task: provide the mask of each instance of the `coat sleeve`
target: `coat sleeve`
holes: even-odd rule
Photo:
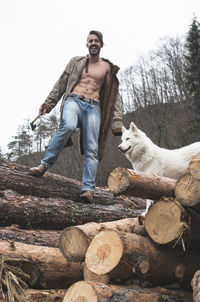
[[[122,110],[122,101],[120,96],[119,93],[118,93],[116,97],[116,100],[113,114],[112,125],[112,133],[116,136],[121,136],[122,134],[123,118],[122,120],[123,115]]]
[[[71,68],[72,68],[74,61],[75,58],[72,58],[69,62],[61,75],[55,84],[53,88],[46,99],[42,105],[43,107],[47,109],[47,113],[48,113],[54,108],[65,92]]]

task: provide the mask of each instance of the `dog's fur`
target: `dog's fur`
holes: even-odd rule
[[[172,150],[163,148],[161,148],[153,143],[146,135],[146,134],[139,129],[137,127],[132,121],[128,130],[123,126],[122,133],[122,138],[121,136],[122,143],[118,147],[121,152],[125,154],[125,155],[132,164],[134,170],[144,172],[150,174],[154,174],[170,178],[177,179],[188,171],[188,167],[189,163],[194,156],[200,151],[200,141],[181,148]]]

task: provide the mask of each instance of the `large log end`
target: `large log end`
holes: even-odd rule
[[[81,282],[77,282],[70,287],[67,291],[64,297],[63,302],[78,302],[78,301],[82,302],[86,301],[97,302],[99,301],[98,298],[97,294],[95,290],[91,284],[85,281],[79,281]]]
[[[64,257],[70,262],[80,262],[84,260],[87,249],[91,240],[90,240],[82,230],[76,227],[68,227],[63,230],[60,236],[59,241],[59,247]]]
[[[111,173],[108,178],[108,186],[112,193],[116,195],[121,194],[129,187],[130,180],[129,177],[127,170],[124,168],[115,168]]]
[[[166,244],[171,242],[182,236],[186,228],[186,220],[183,221],[182,218],[187,216],[183,207],[177,202],[173,199],[167,198],[154,203],[151,207],[147,213],[144,220],[144,225],[147,232],[151,239],[155,242],[161,244]],[[182,215],[184,211],[185,215]]]
[[[116,231],[112,231],[106,230],[108,231],[103,231],[94,237],[90,244],[86,253],[85,263],[86,262],[88,268],[93,272],[99,275],[108,273],[109,272],[114,268],[116,267],[120,260],[123,253],[123,244],[120,237]]]
[[[184,175],[177,181],[175,189],[175,193],[176,197],[180,203],[184,206],[188,206],[191,207],[196,205],[200,203],[200,180],[197,179],[188,173]]]

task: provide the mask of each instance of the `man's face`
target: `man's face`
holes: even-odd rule
[[[89,51],[89,53],[91,56],[95,56],[99,55],[101,47],[102,47],[101,43],[98,36],[94,34],[88,36],[87,44],[86,45]]]

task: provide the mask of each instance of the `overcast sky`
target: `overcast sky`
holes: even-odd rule
[[[156,49],[159,39],[166,36],[173,37],[185,36],[195,14],[200,22],[200,0],[68,0],[0,0],[0,79],[1,87],[0,94],[1,98],[0,125],[0,145],[4,152],[8,143],[12,140],[12,136],[16,135],[17,127],[28,117],[32,120],[38,113],[39,107],[46,97],[68,62],[74,55],[87,55],[86,39],[88,33],[92,28],[103,32],[105,45],[101,52],[101,56],[109,59],[123,69],[133,64],[139,56],[146,56],[150,50]]]

